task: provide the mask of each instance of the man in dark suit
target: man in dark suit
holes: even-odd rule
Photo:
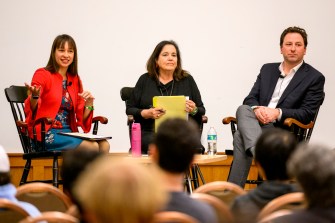
[[[276,127],[283,127],[283,121],[288,117],[294,118],[306,124],[312,120],[323,97],[325,78],[321,73],[311,66],[303,61],[307,46],[307,34],[304,29],[297,27],[289,27],[282,32],[280,39],[280,46],[284,61],[281,63],[272,63],[263,65],[255,83],[248,96],[244,99],[243,104],[237,109],[236,116],[238,123],[238,129],[235,133],[233,142],[234,148],[234,161],[227,181],[232,182],[244,187],[247,178],[254,154],[254,147],[258,138],[262,134],[262,129]]]

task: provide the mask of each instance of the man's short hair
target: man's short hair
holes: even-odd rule
[[[172,119],[168,119],[161,123],[154,138],[153,142],[156,146],[158,151],[158,165],[166,171],[174,173],[182,173],[188,169],[193,159],[194,154],[201,148],[200,135],[199,129],[196,123],[191,120],[187,121],[179,118],[174,118]]]
[[[264,131],[258,140],[255,147],[255,160],[261,165],[268,180],[285,180],[290,179],[287,172],[286,165],[287,161],[297,146],[297,141],[292,133],[289,132],[289,131],[278,128],[272,128]]]
[[[282,47],[284,40],[285,36],[289,33],[298,33],[302,36],[304,43],[304,47],[306,48],[308,44],[307,35],[306,31],[302,28],[295,26],[293,27],[289,27],[282,32],[280,39],[280,46]]]

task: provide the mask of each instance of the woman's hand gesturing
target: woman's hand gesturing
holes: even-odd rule
[[[85,106],[92,106],[93,104],[94,99],[95,99],[92,94],[88,91],[84,91],[81,93],[79,93],[77,94],[85,100]]]

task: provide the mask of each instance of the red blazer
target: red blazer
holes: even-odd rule
[[[26,123],[28,123],[28,130],[30,137],[33,137],[32,128],[33,124],[35,120],[42,117],[46,117],[55,118],[57,114],[61,104],[62,96],[62,85],[63,77],[58,73],[51,73],[43,68],[39,68],[34,74],[32,80],[31,85],[41,86],[40,96],[38,100],[37,110],[34,113],[31,109],[30,100],[31,94],[25,101],[25,105]],[[81,81],[78,75],[73,75],[67,74],[67,80],[68,84],[67,88],[73,103],[74,108],[70,114],[70,127],[73,132],[78,132],[78,125],[82,128],[84,132],[89,132],[91,127],[92,120],[93,114],[93,110],[88,117],[84,123],[83,118],[84,109],[85,101],[77,94],[82,92],[82,87],[78,86]],[[37,136],[38,140],[42,140],[41,139],[40,131],[41,127],[39,124],[36,128]],[[51,128],[51,125],[46,125],[46,132]]]

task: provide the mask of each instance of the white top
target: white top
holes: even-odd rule
[[[301,66],[303,62],[303,61],[290,70],[288,74],[285,74],[283,68],[283,63],[280,64],[279,69],[281,72],[281,77],[279,77],[277,83],[270,101],[268,105],[268,107],[272,108],[276,108],[278,102],[281,96],[287,87],[294,76],[296,72]],[[280,120],[282,115],[282,112],[280,108],[280,114],[278,118],[278,120]]]

